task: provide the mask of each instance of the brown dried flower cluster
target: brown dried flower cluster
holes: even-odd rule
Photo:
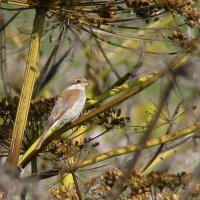
[[[173,32],[171,36],[168,37],[168,38],[176,43],[180,44],[178,45],[180,46],[186,49],[187,49],[188,45],[190,41],[189,37],[185,34],[179,30],[177,30]]]
[[[76,155],[77,152],[80,152],[80,150],[84,149],[85,152],[87,148],[89,150],[90,148],[98,146],[99,143],[95,142],[93,143],[89,141],[89,140],[85,138],[82,142],[77,140],[73,140],[73,141],[69,139],[65,141],[60,140],[58,139],[51,142],[47,147],[47,151],[52,153],[59,157],[68,157]]]
[[[169,174],[159,171],[153,172],[146,176],[142,174],[142,172],[138,169],[133,169],[132,171],[132,175],[131,179],[126,182],[128,183],[124,183],[124,191],[126,195],[125,199],[135,199],[133,200],[140,199],[144,200],[147,199],[152,195],[151,188],[152,186],[158,189],[156,195],[158,197],[164,197],[164,199],[178,199],[178,194],[174,193],[175,189],[180,188],[184,189],[186,187],[192,176],[192,174],[190,173],[183,172],[179,174]],[[111,189],[122,173],[119,169],[115,168],[114,169],[110,169],[106,172],[104,176],[101,176],[101,183],[100,183],[96,186],[91,187],[91,189],[90,194],[96,196],[104,197],[106,194],[106,192],[111,190]],[[200,185],[198,184],[195,189],[193,193],[193,196],[200,196]],[[166,189],[172,192],[166,192]],[[93,183],[96,184],[96,182]]]
[[[187,185],[193,175],[190,173],[183,172],[179,174],[169,174],[159,171],[150,173],[149,175],[145,176],[140,173],[140,171],[133,169],[133,174],[131,178],[127,183],[127,187],[131,189],[131,193],[130,196],[134,197],[138,197],[141,195],[141,191],[144,191],[146,196],[148,193],[149,197],[151,195],[150,188],[152,186],[158,188],[160,192],[164,194],[166,188],[170,189],[172,192],[179,187],[183,188]],[[199,185],[197,185],[195,191],[193,195],[199,195]],[[173,194],[168,193],[168,197]]]
[[[130,123],[130,118],[128,117],[123,117],[122,114],[121,109],[115,109],[113,108],[109,110],[103,113],[102,113],[96,117],[92,118],[90,121],[85,123],[86,126],[96,124],[103,127],[108,131],[115,128],[124,128],[129,121]]]
[[[1,121],[0,130],[1,136],[0,134],[1,140],[10,138],[12,129],[14,124],[15,117],[18,103],[18,99],[17,97],[13,98],[10,97],[6,98],[2,98],[0,102],[0,115]]]
[[[159,171],[153,172],[146,176],[142,174],[142,172],[138,169],[132,169],[132,175],[131,179],[124,183],[124,188],[123,199],[126,200],[131,199],[136,200],[140,199],[145,200],[152,197],[152,192],[151,187],[157,188],[156,193],[154,195],[158,198],[162,198],[168,200],[179,200],[179,195],[174,192],[178,187],[183,189],[186,187],[192,176],[192,174],[190,173],[183,172],[179,174],[169,174]],[[100,175],[99,181],[93,178],[85,184],[86,190],[88,194],[84,193],[83,195],[88,199],[93,199],[89,197],[98,198],[103,198],[106,196],[107,192],[111,190],[116,181],[118,180],[122,173],[120,169],[116,168],[106,170],[105,175]],[[76,199],[76,193],[73,191],[76,189],[70,189],[66,186],[62,185],[62,186],[58,188],[54,188],[50,190],[50,194],[57,199],[61,199],[61,197],[68,197],[70,196]],[[200,185],[198,184],[193,192],[193,196],[196,197],[200,196]]]
[[[133,8],[136,14],[140,17],[148,20],[148,18],[152,18],[157,21],[160,17],[160,13],[161,14],[167,11],[174,12],[176,12],[186,18],[185,20],[188,25],[192,27],[196,25],[199,27],[200,20],[200,13],[196,7],[195,3],[191,0],[183,1],[185,0],[171,0],[161,1],[143,0],[130,0],[126,2],[128,7],[129,7]]]
[[[82,140],[84,141],[72,140],[69,139],[65,141],[59,140],[55,140],[50,143],[47,147],[47,152],[51,153],[54,157],[52,161],[53,166],[61,172],[68,173],[72,171],[76,171],[79,167],[79,166],[90,154],[94,153],[94,148],[100,143],[95,142],[94,144],[86,139]]]
[[[77,200],[79,199],[76,193],[75,191],[74,193],[74,189],[70,189],[70,188],[64,185],[60,186],[62,187],[57,188],[53,188],[49,190],[50,195],[56,199],[64,200],[63,199]]]
[[[159,171],[150,173],[149,175],[145,177],[141,172],[134,169],[133,172],[131,179],[128,181],[127,186],[127,187],[131,188],[133,194],[137,194],[139,190],[143,188],[147,188],[153,185],[157,187],[161,190],[167,187],[168,188],[172,190],[173,190],[177,187],[181,186],[186,186],[191,177],[191,174],[183,172],[184,173],[178,174],[168,174]]]
[[[131,8],[135,11],[136,15],[140,17],[145,19],[147,21],[151,18],[153,18],[155,21],[159,19],[159,15],[162,10],[162,7],[155,3],[155,1],[147,0],[129,0],[127,1],[126,2],[127,6]]]
[[[105,185],[111,188],[111,186],[112,188],[114,184],[118,179],[121,174],[122,174],[120,170],[118,168],[114,168],[112,169],[108,169],[110,170],[106,171],[105,176],[101,176],[101,179]]]
[[[80,145],[79,141],[66,140],[66,141],[59,140],[55,140],[51,142],[47,147],[47,151],[52,153],[59,157],[62,157],[66,155],[72,155],[81,149],[81,145]]]
[[[44,127],[44,122],[47,121],[49,115],[55,103],[56,97],[55,98],[45,99],[38,100],[31,102],[29,114],[26,127],[23,147],[25,148],[30,146],[39,136],[42,132]],[[9,140],[14,124],[14,122],[16,114],[18,102],[19,101],[18,97],[10,98],[12,97],[5,97],[1,99],[0,104],[0,117],[2,121],[0,126],[1,134],[2,132],[1,138],[3,143],[3,139]]]
[[[20,5],[24,6],[37,8],[37,7],[46,9],[50,12],[57,16],[53,19],[59,18],[69,23],[69,24],[78,25],[80,26],[85,24],[86,28],[89,24],[94,25],[94,24],[98,25],[100,23],[105,23],[114,22],[122,19],[120,19],[121,14],[123,14],[122,11],[126,12],[130,12],[130,11],[122,1],[97,1],[93,2],[85,0],[86,1],[72,0],[74,1],[56,0],[29,0],[27,1],[23,0],[18,2],[14,1],[10,1],[4,0],[5,3],[8,3],[14,5]]]
[[[196,25],[198,25],[199,28],[200,18],[200,13],[197,9],[196,6],[192,0],[185,0],[187,1],[181,0],[167,0],[163,3],[166,4],[166,9],[169,9],[171,11],[176,11],[177,13],[182,15],[186,17],[185,21],[189,26],[193,27]]]

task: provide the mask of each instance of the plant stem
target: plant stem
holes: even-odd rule
[[[43,30],[46,12],[46,10],[42,9],[36,9],[36,12],[34,21],[29,50],[24,77],[22,89],[21,93],[18,107],[16,117],[13,131],[11,144],[9,154],[6,163],[15,168],[17,165],[19,158],[20,151],[23,138],[27,119],[31,100],[34,85],[37,74],[37,69],[39,57],[40,47],[40,42]]]
[[[75,175],[73,171],[72,173],[71,173],[73,178],[76,190],[77,194],[79,198],[79,200],[82,200],[81,192],[80,191],[78,183]]]

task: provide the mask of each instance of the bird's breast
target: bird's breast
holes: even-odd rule
[[[73,121],[78,118],[82,111],[84,107],[86,100],[86,96],[85,92],[81,92],[80,94],[72,106],[67,111],[63,116],[64,120],[61,120],[66,122],[66,121],[70,122],[68,121]]]

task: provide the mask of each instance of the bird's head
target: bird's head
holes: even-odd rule
[[[85,78],[81,77],[76,77],[72,79],[67,83],[67,86],[70,88],[75,88],[73,89],[77,88],[82,87],[87,87],[89,84],[87,80]]]

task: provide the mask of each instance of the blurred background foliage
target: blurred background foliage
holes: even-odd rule
[[[199,183],[199,115],[199,94],[200,90],[199,61],[199,34],[200,20],[199,1],[185,0],[77,0],[53,0],[47,1],[43,0],[0,0],[0,53],[1,67],[0,94],[0,139],[1,149],[0,153],[2,166],[8,155],[17,108],[22,87],[35,15],[35,10],[44,10],[46,14],[39,52],[38,69],[20,154],[27,152],[31,166],[24,164],[22,159],[23,173],[19,179],[7,176],[3,169],[0,173],[5,184],[0,186],[2,197],[9,188],[12,181],[17,190],[6,194],[8,199],[18,195],[23,199],[42,199],[46,198],[59,199],[114,199],[118,196],[123,199],[199,199],[200,190]],[[61,137],[49,142],[46,148],[39,153],[29,154],[29,149],[34,142],[41,134],[58,95],[65,89],[67,81],[76,76],[84,76],[91,83],[87,91],[88,103],[83,113],[83,117],[111,101],[111,106],[105,111],[85,120],[75,127],[66,129]],[[126,95],[133,87],[128,88],[127,84],[131,83],[139,88],[133,95],[116,105],[114,101]],[[94,99],[95,105],[91,106]],[[120,182],[123,187],[119,188]]]

